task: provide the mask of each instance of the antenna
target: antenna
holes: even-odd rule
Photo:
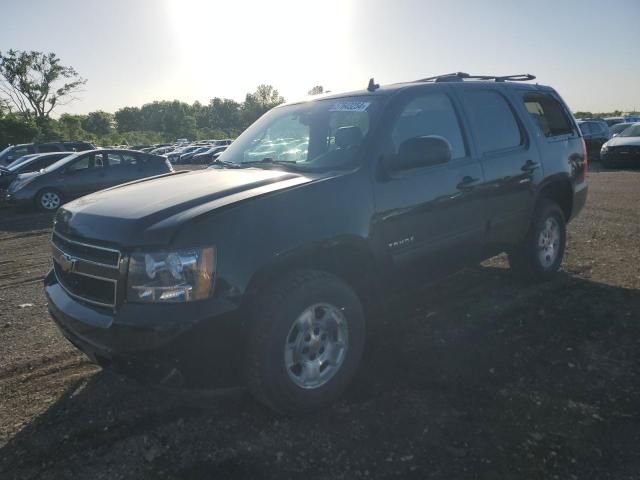
[[[367,89],[368,91],[372,92],[380,88],[380,85],[375,83],[374,78],[370,78]]]

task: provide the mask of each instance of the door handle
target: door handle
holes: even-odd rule
[[[522,171],[526,173],[531,173],[533,172],[540,167],[540,163],[532,161],[533,160],[527,160],[527,161],[521,168]]]
[[[459,190],[464,191],[468,191],[473,189],[480,180],[481,179],[470,177],[472,176],[464,176],[460,183],[457,184],[456,187]]]

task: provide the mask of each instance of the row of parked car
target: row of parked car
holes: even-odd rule
[[[196,142],[192,144],[183,141],[173,144],[124,146],[104,148],[97,148],[88,142],[78,141],[23,144],[7,147],[0,154],[0,203],[18,206],[35,206],[41,210],[52,211],[68,201],[93,192],[138,179],[173,172],[172,163],[212,164],[233,140],[227,139]]]
[[[219,140],[207,140],[190,143],[186,141],[177,142],[173,144],[159,144],[151,146],[134,146],[134,149],[153,154],[166,156],[172,164],[208,164],[213,163],[226,148],[234,141],[230,139],[221,139]]]
[[[613,117],[602,119],[584,119],[577,122],[584,138],[590,159],[599,159],[605,167],[615,167],[630,162],[637,163],[640,159],[640,118],[632,117]]]

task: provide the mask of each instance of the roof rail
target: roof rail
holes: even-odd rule
[[[534,80],[536,77],[530,74],[519,74],[502,76],[488,75],[473,75],[463,72],[456,72],[420,79],[415,82],[460,82],[466,80],[492,80],[496,82],[513,81],[527,81]]]

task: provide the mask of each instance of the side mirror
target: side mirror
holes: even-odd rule
[[[431,166],[446,163],[452,159],[452,148],[450,142],[443,137],[434,135],[424,136],[414,137],[407,140],[400,144],[395,164],[393,170],[398,171]]]

